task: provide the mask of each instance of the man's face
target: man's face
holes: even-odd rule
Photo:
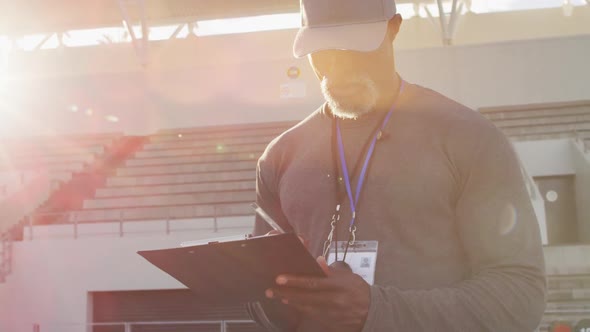
[[[309,55],[310,64],[321,81],[322,92],[333,114],[342,118],[353,119],[369,112],[375,108],[383,89],[384,75],[394,75],[394,71],[388,72],[393,61],[393,54],[387,51],[385,43],[378,49],[371,52],[365,52],[334,50],[320,51]]]

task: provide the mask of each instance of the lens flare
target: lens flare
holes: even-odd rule
[[[513,232],[517,224],[518,220],[518,215],[515,207],[512,203],[507,203],[505,207],[502,209],[498,223],[498,230],[500,235],[504,236],[508,235]]]

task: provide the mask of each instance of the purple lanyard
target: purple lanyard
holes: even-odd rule
[[[376,143],[381,131],[385,128],[398,102],[395,102],[381,124],[380,129],[377,133],[375,133],[368,150],[359,177],[354,197],[353,198],[351,184],[347,164],[345,158],[344,148],[342,138],[339,122],[337,119],[336,125],[338,148],[343,176],[351,210],[352,216],[351,221],[349,226],[349,230],[352,231],[354,225],[356,220],[356,207],[365,179],[368,167],[373,154]],[[404,88],[404,80],[401,81],[400,89],[397,100],[398,100]]]

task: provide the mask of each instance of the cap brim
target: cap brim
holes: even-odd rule
[[[298,58],[323,50],[337,49],[338,50],[348,50],[368,52],[376,49],[380,46],[384,39],[388,22],[387,21],[324,27],[313,27],[315,28],[304,27],[300,28],[296,36],[293,48],[293,55]]]

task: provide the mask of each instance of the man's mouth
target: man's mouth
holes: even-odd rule
[[[332,86],[327,89],[330,94],[334,97],[336,98],[341,97],[348,97],[350,96],[359,94],[362,90],[363,89],[363,85],[358,83],[350,83],[348,84],[343,84]]]

